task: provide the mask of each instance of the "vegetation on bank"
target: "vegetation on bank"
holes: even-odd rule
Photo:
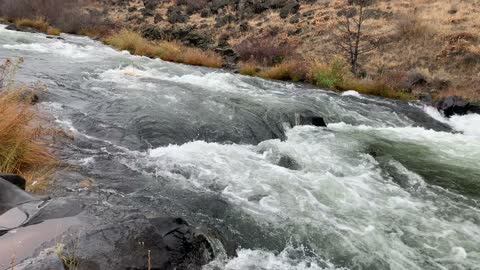
[[[114,33],[103,39],[105,43],[121,50],[126,50],[133,54],[155,58],[159,58],[163,60],[191,65],[202,66],[217,68],[222,67],[224,63],[223,58],[215,52],[201,49],[184,46],[180,42],[172,41],[152,41],[148,40],[138,33],[128,29],[123,29],[118,32]]]
[[[320,87],[337,90],[355,90],[361,93],[394,98],[409,99],[425,94],[435,96],[458,95],[471,99],[480,99],[478,92],[467,84],[474,85],[475,79],[461,81],[468,86],[458,88],[456,80],[445,72],[438,72],[432,75],[429,68],[416,68],[429,62],[436,63],[439,58],[465,56],[465,68],[454,68],[468,74],[475,71],[478,47],[472,45],[478,38],[466,32],[450,35],[445,38],[451,46],[440,55],[432,56],[438,49],[428,49],[428,41],[440,34],[418,15],[394,19],[381,12],[385,7],[374,5],[362,12],[362,1],[338,1],[336,5],[321,8],[330,16],[321,17],[328,25],[321,22],[314,16],[316,4],[305,4],[299,1],[302,12],[309,19],[302,19],[297,23],[292,23],[301,13],[286,16],[292,26],[305,26],[306,21],[314,23],[306,28],[296,28],[310,37],[324,37],[326,32],[332,34],[315,48],[307,47],[303,36],[288,30],[289,25],[285,25],[276,14],[271,13],[272,19],[264,22],[266,26],[257,31],[261,24],[254,25],[247,20],[246,30],[237,31],[238,26],[230,24],[221,27],[223,32],[217,29],[210,29],[212,42],[207,45],[226,44],[234,50],[240,61],[236,63],[228,62],[230,67],[236,65],[241,74],[271,79],[312,83]],[[141,3],[127,3],[126,6],[76,0],[51,0],[43,4],[28,0],[0,0],[0,14],[20,26],[32,27],[51,34],[62,32],[80,34],[100,39],[113,47],[139,55],[192,65],[212,67],[223,67],[227,60],[213,51],[185,46],[178,36],[164,40],[150,40],[140,33],[143,22],[159,26],[167,20],[156,20],[164,13],[168,14],[169,3],[149,6]],[[123,14],[127,9],[136,14],[141,11],[145,20],[130,20],[128,14]],[[406,48],[400,63],[397,59],[399,55],[392,46],[395,42]],[[380,23],[391,23],[383,31],[376,31]],[[194,7],[193,12],[208,9],[204,4]],[[185,2],[177,2],[176,10],[181,13]],[[311,31],[318,22],[326,29],[318,28],[315,35]],[[358,41],[359,46],[350,46],[351,40]],[[191,16],[193,25],[197,25],[196,16]],[[122,14],[127,16],[125,22],[120,19]],[[186,3],[187,8],[193,5],[194,1]],[[183,28],[182,23],[176,23],[175,27]],[[122,28],[128,20],[128,28]],[[127,29],[140,29],[135,31]]]
[[[27,181],[27,189],[32,190],[38,190],[44,187],[47,179],[51,174],[55,168],[57,163],[50,151],[45,143],[47,138],[52,136],[52,130],[41,125],[45,122],[33,104],[36,98],[34,89],[15,83],[14,78],[17,68],[23,63],[22,58],[15,62],[8,59],[0,67],[0,171],[3,173],[11,173],[23,176]]]
[[[61,31],[61,30],[57,28],[52,26],[42,17],[38,17],[33,19],[26,18],[16,19],[13,23],[18,27],[28,27],[32,28],[49,35],[60,35]]]
[[[415,98],[412,94],[403,90],[399,82],[394,80],[389,76],[374,78],[359,78],[350,72],[348,65],[340,58],[336,58],[330,62],[315,60],[310,61],[304,60],[288,60],[270,67],[262,67],[253,61],[239,63],[239,73],[243,75],[252,76],[258,76],[267,79],[281,80],[299,82],[305,82],[310,83],[322,88],[341,91],[354,90],[360,93],[390,98],[411,100]]]

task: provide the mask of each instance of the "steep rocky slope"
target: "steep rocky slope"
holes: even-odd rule
[[[158,0],[129,1],[125,0],[113,0],[104,2],[102,6],[110,18],[123,26],[132,27],[149,39],[159,39],[180,40],[187,45],[203,48],[215,48],[232,61],[237,60],[231,48],[243,40],[250,38],[258,38],[275,37],[275,42],[287,42],[295,45],[290,53],[292,58],[317,59],[328,61],[337,54],[335,34],[338,16],[348,9],[349,1],[335,0],[270,0],[266,1],[252,0],[178,0],[174,1]],[[480,38],[476,29],[480,29],[480,1],[453,1],[449,0],[433,1],[424,0],[414,1],[393,0],[391,1],[378,1],[369,6],[368,34],[379,35],[385,41],[380,48],[362,57],[360,62],[367,75],[371,77],[388,75],[391,80],[397,80],[416,91],[427,92],[442,96],[455,94],[474,99],[480,98]]]

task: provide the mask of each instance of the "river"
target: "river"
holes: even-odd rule
[[[78,169],[76,173],[63,173],[64,179],[55,182],[54,193],[83,192],[73,188],[83,176],[94,179],[99,192],[108,196],[85,194],[85,199],[94,197],[115,216],[128,212],[182,216],[191,223],[212,228],[224,239],[223,251],[205,269],[480,269],[480,115],[455,116],[448,120],[433,109],[417,103],[365,96],[352,92],[343,95],[293,83],[270,81],[233,74],[226,71],[181,65],[119,52],[85,37],[62,35],[65,40],[47,39],[44,35],[9,31],[0,26],[0,60],[23,56],[26,62],[17,73],[18,80],[30,83],[41,81],[49,90],[41,95],[41,107],[54,117],[56,124],[73,135],[73,141],[59,149],[60,159]],[[294,126],[299,113],[309,113],[322,116],[328,122],[328,127]]]

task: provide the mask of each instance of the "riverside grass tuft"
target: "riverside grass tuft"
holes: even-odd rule
[[[154,58],[159,58],[163,60],[191,65],[218,68],[223,66],[224,62],[221,56],[212,51],[188,47],[183,45],[179,42],[173,41],[159,41],[159,42],[147,40],[138,33],[128,29],[123,29],[103,39],[105,43],[121,50],[126,50],[133,54],[143,56]]]
[[[41,17],[38,17],[34,19],[25,18],[15,19],[14,24],[18,27],[30,27],[35,29],[41,32],[45,33],[49,35],[60,35],[61,31],[61,30],[57,28],[50,25],[45,18]]]
[[[40,190],[45,187],[46,181],[53,172],[57,165],[57,161],[50,152],[44,140],[51,135],[52,130],[41,125],[44,121],[41,120],[40,114],[32,104],[34,94],[33,89],[15,83],[14,78],[15,73],[19,65],[23,64],[23,58],[16,61],[7,59],[4,63],[0,65],[0,117],[2,120],[0,122],[0,171],[3,173],[11,173],[20,175],[27,180],[27,190],[32,191]]]

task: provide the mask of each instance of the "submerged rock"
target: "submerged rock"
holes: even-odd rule
[[[310,125],[320,127],[326,127],[327,125],[323,117],[308,113],[301,113],[303,114],[298,114],[296,118],[296,125]]]
[[[5,29],[13,31],[27,32],[30,33],[40,33],[42,32],[34,28],[30,27],[22,26],[18,26],[14,24],[9,24]]]
[[[277,165],[291,170],[298,170],[302,167],[297,163],[297,161],[291,157],[286,155],[282,155],[279,160]]]

